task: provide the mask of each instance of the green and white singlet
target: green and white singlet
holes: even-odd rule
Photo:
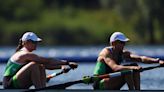
[[[23,65],[23,64],[18,63],[14,61],[10,58],[8,61],[5,71],[4,76],[11,76],[11,77],[15,75]]]
[[[97,61],[96,65],[94,69],[94,75],[100,75],[112,73],[115,72],[103,61]],[[104,81],[103,80],[99,80],[98,82],[97,80],[97,84],[95,81],[94,86],[95,84],[94,89],[104,89]],[[118,56],[118,59],[116,63],[119,64],[121,63],[123,59],[122,56]],[[109,53],[113,53],[112,48],[111,47],[107,47],[107,49],[111,52]]]
[[[21,64],[16,62],[12,60],[12,59],[11,57],[8,61],[7,65],[5,70],[4,77],[8,77],[12,79],[11,82],[11,84],[10,85],[15,88],[19,88],[20,86],[16,76],[15,75],[24,65],[25,64]]]

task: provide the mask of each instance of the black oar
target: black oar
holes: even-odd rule
[[[66,73],[70,71],[71,69],[72,68],[67,68],[65,69],[64,69],[61,71],[57,73],[53,73],[47,76],[47,82],[49,82],[51,78],[55,77],[64,73]],[[4,83],[1,81],[0,84],[1,85]]]
[[[82,83],[83,83],[87,84],[92,83],[97,80],[99,79],[106,78],[116,77],[119,76],[131,73],[134,71],[132,70],[126,70],[122,71],[113,73],[107,74],[96,76],[90,76],[92,77],[88,76],[83,77],[83,79],[69,82],[61,84],[54,85],[43,88],[37,89],[32,89],[27,91],[27,92],[30,91],[37,91],[49,89],[65,89],[65,88],[75,84]],[[164,67],[164,65],[156,65],[152,66],[143,68],[140,70],[139,71],[139,72],[143,72],[144,71],[153,69],[157,68]]]

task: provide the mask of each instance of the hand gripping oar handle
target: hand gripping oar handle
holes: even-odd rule
[[[62,74],[65,73],[69,72],[71,69],[72,68],[65,68],[67,69],[63,69],[61,72],[57,73],[53,73],[47,76],[47,81],[48,83],[50,79],[57,76]]]

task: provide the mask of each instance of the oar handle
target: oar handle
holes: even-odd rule
[[[62,74],[65,73],[69,72],[71,69],[72,68],[65,68],[67,69],[63,69],[61,72],[57,73],[53,73],[47,76],[47,81],[48,83],[50,79],[57,76]]]

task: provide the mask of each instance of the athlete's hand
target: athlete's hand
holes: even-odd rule
[[[130,66],[130,69],[135,70],[139,70],[143,68],[140,66]]]
[[[164,61],[163,60],[159,60],[159,64],[164,65]]]
[[[62,65],[61,68],[65,74],[66,73],[69,72],[70,68],[68,66]]]
[[[78,66],[78,64],[74,62],[69,62],[69,66],[73,69],[77,68]]]

